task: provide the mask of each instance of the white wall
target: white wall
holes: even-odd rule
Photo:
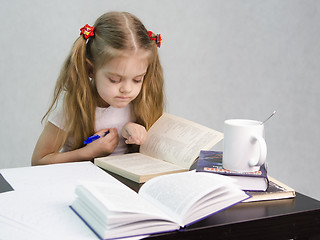
[[[2,0],[0,11],[1,32],[0,43],[0,108],[1,112],[0,123],[0,168],[29,166],[33,148],[42,129],[40,121],[48,106],[56,78],[73,41],[78,37],[80,27],[87,23],[92,24],[99,15],[109,10],[129,11],[138,16],[149,29],[163,34],[164,40],[160,52],[165,74],[167,98],[167,111],[223,132],[223,120],[230,118],[246,118],[262,120],[274,110],[278,110],[276,116],[266,124],[266,137],[268,145],[269,174],[293,187],[300,192],[320,199],[319,177],[320,135],[320,115],[318,106],[320,102],[320,1],[304,0],[197,0],[193,1],[179,0],[108,1],[104,0],[72,0],[44,1]],[[222,143],[216,149],[222,148]]]

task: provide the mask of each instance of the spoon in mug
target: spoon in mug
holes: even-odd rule
[[[262,122],[260,124],[262,125],[268,120],[272,117],[273,117],[276,112],[277,111],[273,111],[273,113],[266,119]]]

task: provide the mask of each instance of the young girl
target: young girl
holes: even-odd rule
[[[65,62],[57,81],[52,104],[43,119],[48,119],[43,131],[38,140],[32,158],[32,165],[80,161],[87,160],[112,154],[123,154],[128,152],[128,145],[142,145],[146,137],[146,132],[157,119],[163,114],[163,77],[162,70],[159,60],[157,47],[161,45],[161,36],[148,32],[139,19],[128,13],[111,12],[103,15],[97,19],[93,27],[87,25],[81,29],[81,36],[76,40],[70,53]],[[84,140],[93,135],[97,135],[101,138],[84,145]]]

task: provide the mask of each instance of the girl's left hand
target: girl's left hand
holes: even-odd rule
[[[147,134],[145,127],[139,124],[131,122],[129,122],[123,127],[121,132],[122,136],[126,139],[125,143],[128,144],[132,144],[141,145],[145,142]]]

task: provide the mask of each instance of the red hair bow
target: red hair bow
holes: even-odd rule
[[[80,35],[83,35],[84,38],[87,39],[92,36],[94,36],[94,29],[95,29],[92,25],[92,27],[87,24],[84,27],[80,28]]]
[[[161,34],[156,34],[156,37],[152,37],[153,34],[155,34],[151,31],[147,32],[149,33],[149,38],[150,40],[154,40],[155,41],[158,48],[162,47],[161,46],[162,41],[162,37]]]

